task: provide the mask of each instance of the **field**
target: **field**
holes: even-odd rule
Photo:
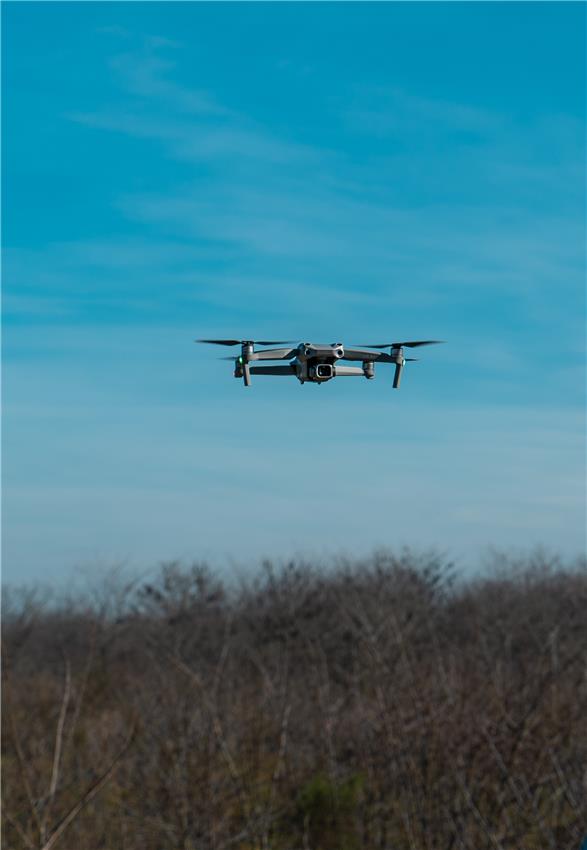
[[[585,833],[587,741],[587,573],[584,562],[566,563],[539,553],[518,559],[495,555],[481,577],[464,580],[442,556],[405,551],[318,568],[309,563],[265,564],[249,580],[225,582],[205,565],[165,564],[151,581],[112,580],[87,596],[46,598],[40,590],[5,591],[3,625],[3,847],[78,850],[403,850],[577,850]]]

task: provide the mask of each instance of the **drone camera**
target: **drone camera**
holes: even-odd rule
[[[332,364],[318,364],[316,367],[316,377],[324,379],[328,379],[334,377],[334,372]]]

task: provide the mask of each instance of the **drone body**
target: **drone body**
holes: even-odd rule
[[[245,386],[251,386],[251,375],[295,376],[301,384],[308,383],[322,384],[336,377],[356,376],[371,379],[375,378],[375,362],[395,364],[393,387],[399,389],[404,364],[415,359],[404,357],[403,347],[412,348],[436,343],[441,341],[433,340],[387,343],[347,349],[342,343],[320,344],[305,342],[281,348],[269,348],[255,349],[255,344],[263,346],[287,344],[281,341],[264,341],[221,339],[212,340],[198,340],[198,342],[229,346],[241,345],[241,354],[234,359],[234,376],[243,380]],[[257,361],[289,361],[278,365],[252,365]],[[360,362],[361,366],[346,366],[342,361]],[[390,348],[389,354],[380,349]]]

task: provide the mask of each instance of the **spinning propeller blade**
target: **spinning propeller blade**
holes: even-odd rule
[[[443,343],[445,341],[437,340],[428,340],[424,341],[395,342],[383,344],[369,344],[361,347],[376,349],[410,347],[412,348],[426,345]]]
[[[281,340],[277,341],[257,340],[246,340],[224,339],[198,339],[194,342],[228,346],[232,346],[246,344],[254,344],[266,346],[269,345],[288,344],[292,344],[292,340],[285,341]]]
[[[222,340],[202,339],[198,339],[193,342],[212,344],[230,346],[242,344],[240,340],[234,340],[228,339]]]

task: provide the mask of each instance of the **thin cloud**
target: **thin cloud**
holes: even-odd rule
[[[199,115],[212,115],[229,116],[232,112],[219,104],[209,92],[187,88],[168,78],[169,74],[176,68],[176,63],[163,59],[151,50],[146,56],[133,53],[122,54],[110,59],[110,66],[128,93],[154,101],[162,101],[179,112],[193,113]],[[162,46],[160,38],[157,44],[150,42],[153,49]]]
[[[439,99],[426,98],[394,87],[365,87],[355,90],[354,97],[345,112],[346,119],[357,129],[382,134],[411,131],[420,131],[425,126],[427,134],[442,132],[464,132],[486,135],[504,128],[504,117],[496,112],[456,102]],[[360,105],[353,105],[353,99]]]
[[[210,91],[186,87],[174,80],[172,75],[177,69],[177,63],[161,56],[161,47],[168,47],[166,39],[151,40],[147,47],[140,51],[116,55],[110,59],[109,65],[124,92],[140,102],[140,110],[135,105],[125,109],[106,108],[98,111],[69,113],[66,117],[73,121],[90,127],[122,133],[139,138],[150,138],[165,142],[170,157],[189,162],[235,158],[257,160],[263,164],[287,164],[295,161],[306,162],[317,153],[307,146],[279,138],[244,115],[220,103]]]

